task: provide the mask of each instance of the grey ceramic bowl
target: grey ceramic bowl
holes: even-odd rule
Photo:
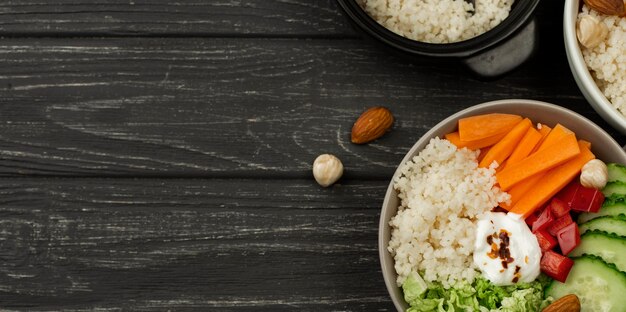
[[[619,112],[614,108],[595,83],[586,65],[577,39],[576,32],[577,17],[581,6],[582,0],[565,0],[563,29],[566,52],[570,68],[577,84],[584,96],[598,114],[621,133],[626,134],[626,117]]]
[[[618,143],[608,134],[598,126],[584,117],[574,112],[559,106],[543,102],[517,99],[511,99],[485,103],[468,108],[453,115],[439,123],[418,140],[402,160],[401,165],[405,163],[420,152],[428,143],[430,139],[437,136],[441,137],[445,134],[456,130],[458,118],[487,113],[509,113],[518,114],[529,118],[534,122],[544,123],[550,126],[560,123],[575,132],[578,138],[586,140],[592,143],[592,150],[597,158],[610,162],[626,163],[626,153]],[[394,268],[394,261],[387,249],[391,234],[389,222],[396,213],[399,202],[396,192],[393,188],[393,180],[401,174],[397,169],[388,187],[383,204],[379,225],[379,253],[383,276],[389,293],[398,311],[403,311],[408,308],[400,288],[396,286],[397,275]]]

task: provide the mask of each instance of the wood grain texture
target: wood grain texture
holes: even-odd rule
[[[302,178],[309,176],[310,164],[317,155],[325,152],[334,153],[345,162],[347,177],[389,178],[404,154],[419,137],[438,122],[456,111],[484,101],[506,98],[532,98],[563,105],[584,114],[610,131],[620,142],[625,141],[599,118],[582,97],[575,85],[562,52],[547,50],[515,72],[497,81],[477,81],[457,63],[435,62],[431,59],[416,59],[411,62],[388,53],[380,47],[360,40],[234,39],[125,39],[7,39],[0,42],[0,102],[0,174],[149,176],[252,177]],[[388,106],[398,119],[391,132],[371,145],[357,146],[349,143],[349,133],[353,122],[364,109],[375,105]],[[543,74],[547,63],[557,76]]]
[[[10,0],[0,2],[0,35],[5,36],[192,36],[298,37],[353,37],[359,34],[341,13],[335,0],[249,0],[237,1],[219,0],[209,1],[193,0],[171,1],[101,0],[85,2],[66,0],[57,1],[47,0]],[[536,14],[543,23],[550,26],[542,31],[549,32],[553,29],[561,30],[563,6],[561,2],[545,1],[540,3]]]
[[[561,35],[562,2],[543,1],[536,12],[541,31],[541,48],[535,58],[506,77],[493,81],[476,80],[457,63],[423,58],[405,59],[370,41],[360,39],[341,14],[334,0],[151,1],[105,0],[90,1],[8,0],[0,3],[0,72],[0,311],[393,311],[379,268],[377,238],[379,210],[389,178],[407,150],[426,131],[453,112],[481,102],[505,98],[528,98],[553,102],[580,112],[605,128],[622,144],[626,141],[596,115],[578,91],[567,65]],[[367,146],[349,144],[350,126],[362,110],[373,105],[385,105],[393,111],[397,120],[391,132]],[[329,152],[341,157],[347,170],[339,184],[325,190],[316,185],[310,174],[310,164],[318,154]]]
[[[109,0],[83,1],[61,0],[10,0],[0,2],[0,35],[23,36],[47,36],[51,35],[76,36],[164,36],[172,35],[193,36],[300,36],[304,37],[327,36],[355,36],[354,32],[344,19],[337,7],[335,0],[243,0],[239,1],[221,0],[183,0],[179,1]]]
[[[0,308],[22,310],[84,310],[118,308],[137,310],[169,309],[178,310],[278,310],[331,311],[392,310],[380,271],[377,248],[377,234],[379,211],[388,182],[350,182],[327,189],[319,188],[312,179],[286,181],[274,180],[135,179],[70,179],[15,178],[0,180]]]

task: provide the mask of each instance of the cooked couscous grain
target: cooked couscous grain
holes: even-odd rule
[[[395,269],[398,274],[397,284],[400,286],[412,271],[422,273],[423,278],[428,281],[441,281],[447,288],[460,279],[473,281],[477,273],[473,260],[476,221],[486,212],[497,206],[499,202],[508,201],[509,195],[496,188],[495,168],[478,168],[477,156],[479,152],[466,149],[457,149],[453,144],[446,140],[434,138],[418,155],[401,167],[402,175],[393,182],[401,202],[397,215],[391,219],[392,236],[388,248],[395,261]]]
[[[604,15],[597,12],[584,5],[581,12],[578,17],[579,21],[584,15],[591,15],[607,25],[608,29],[608,34],[602,43],[590,49],[581,46],[583,57],[597,85],[614,107],[622,114],[626,117],[626,17],[612,16]]]
[[[392,31],[407,38],[428,43],[446,43],[462,41],[475,37],[492,29],[509,16],[513,0],[475,0],[475,7],[464,0],[357,0],[360,6],[374,19],[380,24]]]

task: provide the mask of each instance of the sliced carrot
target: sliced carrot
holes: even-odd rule
[[[472,141],[461,141],[460,139],[459,132],[453,132],[445,135],[445,138],[459,148],[466,147],[471,150],[481,149],[493,145],[501,140],[507,133],[498,134],[494,136],[489,137]]]
[[[587,148],[591,150],[591,143],[587,141],[583,140],[579,140],[580,143],[584,144]]]
[[[540,122],[537,127],[538,131],[541,133],[542,137],[538,143],[535,146],[531,152],[531,154],[537,150],[540,147],[547,137],[552,130],[553,129],[544,124],[540,124]]]
[[[579,174],[582,166],[590,160],[595,158],[595,155],[588,149],[584,143],[579,143],[580,153],[572,159],[561,165],[549,170],[531,189],[526,192],[512,208],[510,212],[522,215],[524,219],[544,204],[573,179]]]
[[[546,171],[559,165],[574,157],[580,153],[579,145],[573,133],[567,135],[561,140],[515,163],[510,164],[504,169],[496,174],[496,179],[502,190],[507,191],[515,184],[531,176],[543,171]]]
[[[538,183],[545,174],[545,172],[543,172],[532,176],[512,186],[507,192],[510,196],[509,204],[504,203],[500,203],[500,207],[510,210],[524,195],[530,188]],[[542,139],[538,142],[533,151],[533,154],[540,147],[552,130],[553,129],[544,124],[538,124],[537,129],[542,134]],[[548,145],[560,137],[568,133],[572,132],[561,125],[557,125],[557,132],[552,135],[552,139],[548,143]],[[589,144],[588,149],[590,149],[590,143],[579,139],[579,143]]]
[[[506,203],[500,203],[499,205],[507,210],[510,210],[524,195],[528,191],[542,179],[546,172],[541,172],[534,175],[516,184],[509,190],[507,192],[510,196],[510,200],[508,204]]]
[[[501,140],[492,147],[479,164],[479,166],[484,168],[489,167],[495,160],[500,166],[504,160],[510,156],[516,146],[522,138],[526,132],[532,125],[531,120],[527,118],[520,122]]]
[[[522,120],[522,116],[510,114],[490,113],[492,114],[485,114],[462,118],[458,122],[458,124],[460,139],[464,141],[473,141],[493,136],[499,134],[509,132],[517,124]]]
[[[507,167],[527,157],[532,151],[538,142],[541,140],[542,136],[540,132],[532,127],[529,128],[517,147],[516,147],[507,161]]]
[[[549,133],[545,139],[541,143],[535,152],[546,148],[551,145],[555,144],[555,143],[560,141],[564,137],[569,134],[573,134],[573,132],[560,124],[557,124]]]
[[[552,128],[544,124],[538,123],[537,125],[537,129],[541,134],[544,139],[549,133],[552,129]]]
[[[500,207],[510,210],[524,194],[544,176],[545,172],[532,176],[516,184],[509,190],[507,192],[510,196],[510,201],[508,205],[505,203],[500,203]],[[561,125],[557,124],[555,133],[551,137],[550,141],[545,145],[543,144],[553,129],[545,124],[537,123],[537,129],[542,136],[541,140],[536,145],[531,153],[534,153],[542,146],[546,147],[552,142],[564,135],[568,133],[573,133],[568,129]]]

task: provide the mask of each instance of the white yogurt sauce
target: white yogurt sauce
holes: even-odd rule
[[[520,215],[497,212],[490,212],[477,222],[477,234],[474,246],[473,260],[475,264],[486,278],[496,285],[510,285],[519,282],[531,282],[535,280],[540,272],[541,251],[537,240]]]

